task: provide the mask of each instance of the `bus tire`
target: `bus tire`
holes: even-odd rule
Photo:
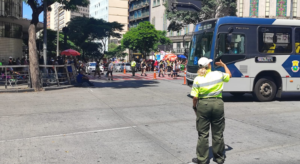
[[[229,93],[235,97],[240,97],[244,95],[246,93],[242,92],[231,92]]]
[[[275,96],[276,96],[277,88],[276,84],[273,82],[272,78],[268,78],[262,78],[257,81],[254,88],[253,94],[256,99],[261,102],[271,101],[274,100]]]

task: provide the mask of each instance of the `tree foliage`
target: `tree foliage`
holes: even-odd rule
[[[209,19],[222,17],[227,16],[236,16],[236,10],[237,12],[236,5],[236,0],[201,0],[202,2],[201,12],[181,11],[176,11],[176,12],[168,10],[168,3],[165,4],[167,16],[167,19],[171,21],[168,27],[168,31],[178,31],[182,29],[185,25],[192,24],[196,24],[205,20]]]
[[[74,42],[82,51],[82,54],[85,55],[91,56],[95,58],[102,58],[105,52],[106,42],[109,37],[115,37],[120,39],[121,35],[119,32],[123,30],[123,25],[119,23],[115,22],[107,22],[101,19],[90,18],[84,17],[74,17],[76,18],[72,18],[70,22],[68,23],[69,33],[70,40]]]
[[[142,22],[136,27],[132,28],[124,35],[122,40],[121,43],[124,48],[127,48],[131,50],[138,51],[139,51],[145,54],[157,49],[157,45],[160,43],[162,44],[172,42],[166,36],[166,32],[164,32],[156,30],[154,26],[147,21],[143,22]]]
[[[52,29],[47,29],[47,46],[48,52],[47,54],[51,56],[55,56],[56,55],[57,43],[57,31],[51,30]],[[73,49],[79,51],[80,49],[71,41],[70,41],[67,36],[67,45],[65,45],[64,40],[64,35],[65,34],[61,33],[59,35],[59,50],[62,51],[68,49]],[[39,47],[39,45],[43,45],[43,38],[44,34],[42,33],[41,33],[37,40],[37,47],[39,49],[43,47]]]
[[[108,43],[108,52],[106,52],[105,57],[108,58],[121,57],[125,57],[125,56],[129,54],[123,52],[127,49],[125,48],[121,45],[118,45],[114,43],[110,43],[109,45]]]

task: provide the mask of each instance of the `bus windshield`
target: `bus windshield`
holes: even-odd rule
[[[204,33],[196,34],[193,36],[191,45],[190,49],[190,53],[188,59],[188,65],[190,66],[194,66],[198,64],[198,60],[202,57],[205,57],[210,58],[212,42],[213,38],[213,32],[202,32]]]

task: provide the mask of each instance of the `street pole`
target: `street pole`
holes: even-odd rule
[[[293,19],[293,0],[291,0],[291,4],[290,7],[291,5],[290,12],[290,19]]]
[[[59,10],[60,6],[58,6],[57,11],[57,56],[59,56]]]
[[[43,33],[44,31],[43,40],[43,51],[44,65],[46,65],[47,57],[47,10],[48,6],[47,5],[47,1],[44,1],[44,22]]]

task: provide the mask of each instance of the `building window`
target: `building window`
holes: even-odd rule
[[[185,34],[188,34],[189,32],[189,26],[188,24],[185,28]]]
[[[160,0],[157,0],[157,6],[160,6]]]
[[[242,17],[243,17],[243,0],[239,0],[239,16]]]
[[[169,36],[173,36],[173,31],[170,31]]]
[[[265,16],[268,17],[269,17],[270,5],[270,0],[266,0],[265,12]]]
[[[297,0],[293,0],[293,17],[296,17],[297,15]]]
[[[156,6],[156,0],[153,0],[153,7]]]
[[[12,23],[0,22],[0,37],[14,38],[18,38],[21,39],[22,37],[22,26],[20,25],[14,24]]]
[[[21,18],[23,13],[22,6],[23,1],[19,0],[0,0],[0,16],[10,16],[14,17]]]
[[[177,31],[177,36],[180,36],[181,34],[181,30],[179,31]]]

